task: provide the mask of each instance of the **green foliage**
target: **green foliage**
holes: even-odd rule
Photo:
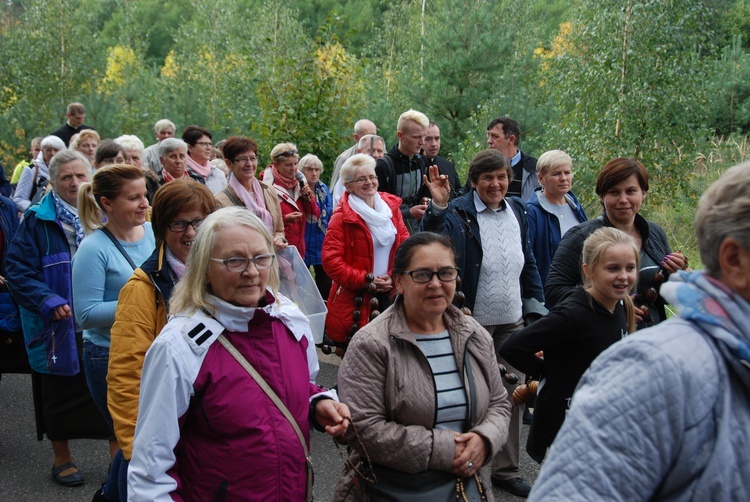
[[[750,55],[742,46],[740,37],[736,36],[732,45],[725,47],[715,65],[716,79],[711,82],[713,101],[713,108],[714,116],[712,121],[717,135],[726,135],[736,132],[748,133],[750,129]]]
[[[545,65],[542,76],[550,101],[556,113],[548,125],[546,138],[549,146],[566,150],[574,159],[578,179],[590,187],[599,168],[611,158],[625,156],[640,158],[648,168],[654,181],[652,197],[669,197],[675,189],[686,190],[681,159],[685,152],[694,152],[708,136],[709,90],[705,80],[711,75],[710,54],[710,10],[707,2],[691,0],[620,0],[593,1],[585,0],[577,10],[570,34],[560,37],[558,51],[544,55]]]
[[[257,92],[260,111],[260,122],[259,137],[270,149],[272,145],[286,141],[294,142],[302,154],[313,153],[319,156],[325,166],[332,166],[338,152],[341,137],[345,135],[356,119],[356,111],[361,108],[364,91],[357,62],[335,39],[328,36],[326,24],[321,28],[315,42],[303,45],[304,52],[278,50],[276,59],[269,62],[276,71],[264,73]]]

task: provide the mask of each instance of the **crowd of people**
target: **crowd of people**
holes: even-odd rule
[[[686,255],[671,249],[664,229],[639,214],[649,188],[649,172],[638,159],[616,158],[602,167],[593,190],[601,202],[602,214],[590,220],[572,191],[573,159],[562,150],[547,151],[537,159],[519,150],[520,125],[510,117],[498,117],[487,125],[488,148],[472,157],[464,184],[450,160],[440,156],[440,127],[415,109],[404,112],[396,123],[397,143],[389,148],[370,119],[354,124],[354,145],[336,158],[329,186],[320,179],[326,168],[314,151],[301,154],[291,140],[264,149],[248,136],[232,136],[217,142],[209,129],[188,124],[177,139],[177,126],[166,118],[154,124],[156,143],[146,148],[136,135],[105,139],[85,123],[84,105],[71,103],[64,126],[31,142],[30,159],[18,163],[10,179],[11,197],[0,196],[0,331],[20,333],[30,368],[38,440],[49,439],[53,450],[52,479],[64,487],[85,483],[72,457],[71,439],[108,439],[109,475],[92,500],[308,500],[312,495],[309,434],[314,427],[348,448],[348,457],[336,488],[335,500],[493,500],[492,485],[520,497],[570,499],[747,499],[741,466],[747,465],[750,408],[750,163],[731,168],[702,197],[695,223],[705,272],[690,272]],[[316,384],[319,367],[315,338],[306,312],[280,292],[284,249],[295,250],[314,278],[315,294],[328,303],[323,346],[342,358],[335,389]],[[535,395],[526,452],[543,467],[534,488],[520,473],[521,433],[527,394]],[[667,320],[668,303],[679,312]]]

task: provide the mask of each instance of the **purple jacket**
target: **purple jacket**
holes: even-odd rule
[[[295,418],[309,445],[309,412],[311,399],[326,394],[313,382],[319,367],[307,319],[290,301],[279,295],[276,300],[268,293],[269,306],[250,309],[233,306],[211,297],[211,304],[217,307],[213,318],[201,312],[178,315],[172,318],[147,353],[143,371],[139,412],[128,478],[128,494],[132,500],[223,500],[292,501],[305,499],[306,473],[304,453],[293,428],[263,391],[225,348],[215,341],[222,332],[257,370],[280,397]]]

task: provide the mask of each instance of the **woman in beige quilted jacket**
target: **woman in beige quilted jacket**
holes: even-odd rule
[[[346,438],[351,448],[349,460],[338,482],[335,500],[447,500],[459,494],[459,500],[493,500],[487,465],[506,442],[510,410],[495,357],[491,337],[479,324],[452,305],[458,271],[452,246],[447,237],[429,232],[414,234],[400,246],[394,259],[393,280],[399,295],[393,305],[354,336],[339,371],[339,390],[342,400],[349,404],[354,427],[348,429]]]

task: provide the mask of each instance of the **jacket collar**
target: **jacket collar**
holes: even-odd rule
[[[470,323],[465,322],[464,314],[451,303],[443,314],[443,320],[449,333],[452,345],[456,354],[460,355],[464,352],[466,343],[474,331]],[[390,309],[390,316],[384,319],[389,325],[389,331],[391,336],[417,346],[416,339],[408,328],[403,302],[403,298],[399,295]]]
[[[644,218],[638,213],[636,213],[634,223],[635,226],[641,235],[641,239],[644,244],[648,239],[650,234],[648,221]],[[608,218],[605,211],[600,217],[604,222],[606,226],[613,227],[615,226]]]
[[[40,220],[54,221],[58,218],[55,211],[54,200],[49,192],[40,202],[40,203],[29,208],[28,211],[32,211],[36,214],[36,218]]]

